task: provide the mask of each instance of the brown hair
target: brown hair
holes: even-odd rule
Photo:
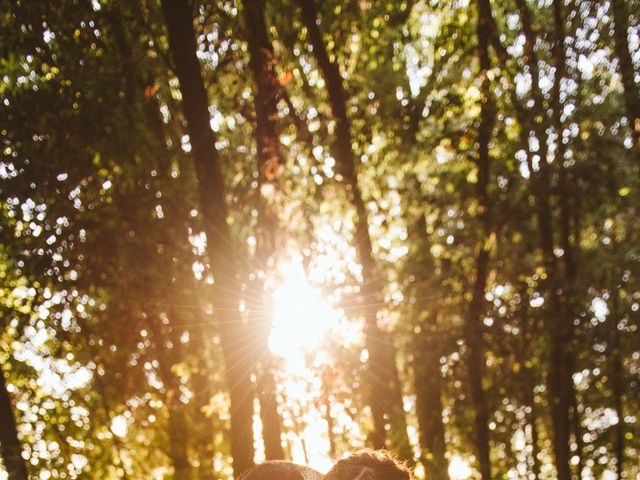
[[[386,450],[380,450],[364,449],[356,452],[343,459],[338,461],[325,476],[325,480],[354,480],[366,471],[363,477],[372,480],[414,480],[412,473],[406,464]]]
[[[318,472],[308,467],[298,465],[285,461],[275,461],[271,460],[252,467],[241,474],[237,480],[322,480],[322,475]]]

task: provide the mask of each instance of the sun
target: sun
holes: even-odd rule
[[[269,348],[273,353],[290,361],[296,360],[306,352],[318,347],[325,337],[328,331],[337,325],[339,320],[339,314],[317,288],[310,285],[302,272],[292,266],[283,269],[285,274],[285,279],[274,291],[273,295],[274,307],[272,326],[269,342]]]
[[[277,375],[282,401],[280,407],[283,412],[288,412],[283,418],[295,415],[300,431],[290,431],[286,437],[292,459],[295,463],[304,464],[323,472],[328,471],[333,464],[327,424],[316,402],[322,390],[322,379],[315,367],[326,360],[327,354],[323,341],[331,334],[332,339],[347,343],[351,340],[350,329],[345,327],[346,318],[342,310],[334,308],[329,297],[309,281],[301,260],[295,258],[289,261],[280,263],[274,275],[271,331],[268,343],[271,353],[285,361],[279,367]],[[264,461],[264,442],[256,442],[256,462]],[[262,432],[262,420],[257,411],[254,417],[254,428],[256,432]],[[336,425],[340,425],[345,419],[336,418]]]
[[[473,471],[467,461],[458,455],[454,455],[449,465],[448,471],[449,475],[452,480],[465,480],[469,478],[473,475]]]

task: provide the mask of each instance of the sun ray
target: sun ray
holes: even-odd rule
[[[281,268],[284,280],[273,292],[274,307],[273,322],[269,342],[269,348],[275,354],[285,359],[289,366],[302,366],[304,362],[304,353],[320,345],[328,332],[337,327],[340,319],[340,313],[334,309],[325,296],[317,289],[310,285],[305,276],[301,266],[293,264],[284,264]]]

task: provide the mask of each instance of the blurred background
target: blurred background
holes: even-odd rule
[[[265,459],[289,459],[326,472],[335,460],[360,447],[386,448],[409,463],[420,480],[507,479],[640,479],[640,407],[640,142],[640,2],[623,0],[314,0],[136,0],[66,0],[58,2],[0,0],[0,479],[130,479],[224,480]]]

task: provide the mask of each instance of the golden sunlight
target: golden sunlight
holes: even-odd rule
[[[328,331],[339,324],[339,313],[335,311],[320,291],[309,284],[300,265],[286,264],[281,268],[285,281],[276,288],[273,295],[274,305],[274,312],[272,328],[269,340],[269,348],[273,353],[286,359],[290,365],[302,361],[304,352],[319,346]]]
[[[448,471],[449,475],[452,480],[465,480],[469,478],[473,475],[473,471],[468,463],[465,459],[458,455],[454,455],[449,465]]]

